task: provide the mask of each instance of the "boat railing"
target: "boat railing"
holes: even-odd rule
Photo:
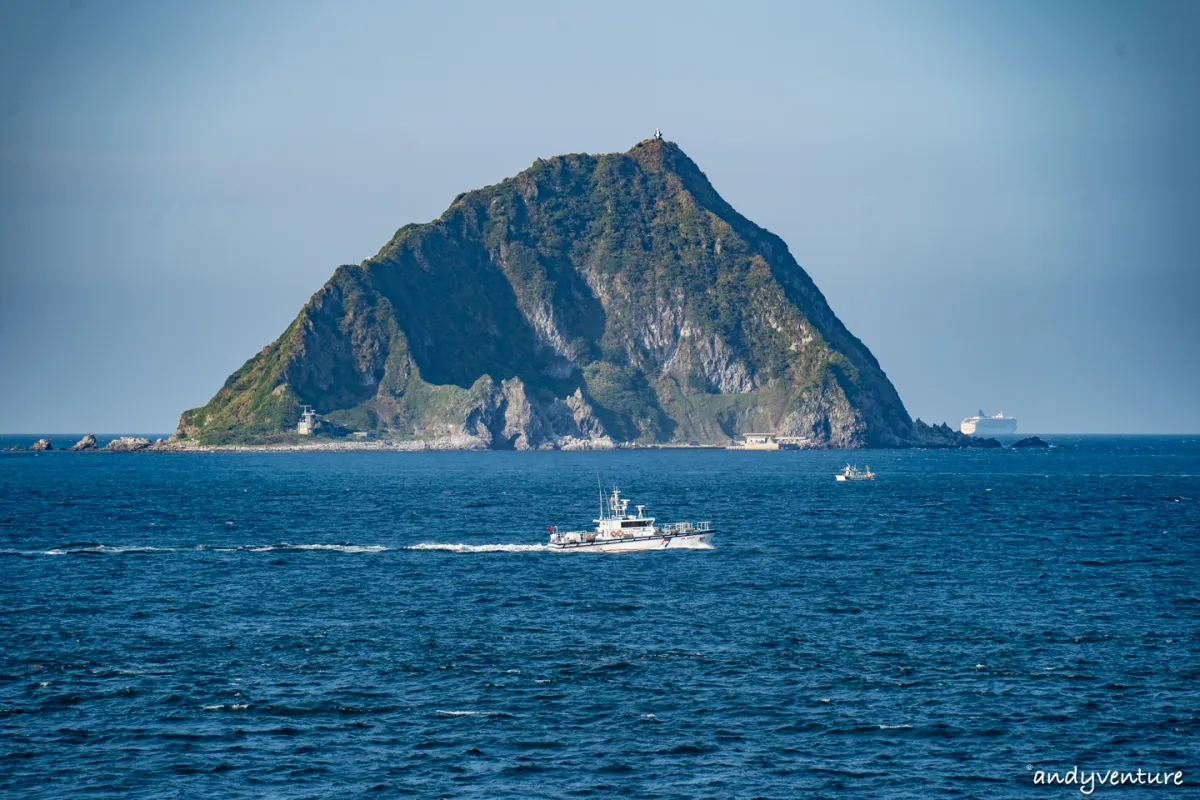
[[[694,532],[707,532],[711,530],[711,521],[701,521],[699,522],[684,522],[670,523],[663,526],[661,530],[663,534],[673,535]]]

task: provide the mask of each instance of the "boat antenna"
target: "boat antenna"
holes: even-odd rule
[[[604,508],[604,503],[603,492],[599,474],[597,471],[597,477],[598,493],[600,508],[600,520],[605,519]]]

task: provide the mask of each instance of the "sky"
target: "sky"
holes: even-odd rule
[[[372,257],[401,225],[435,219],[459,192],[496,182],[556,153],[624,151],[659,127],[702,167],[718,191],[745,216],[781,236],[851,331],[873,351],[913,417],[954,424],[980,409],[1017,416],[1023,433],[1200,433],[1200,2],[736,2],[446,3],[9,0],[0,4],[0,432],[171,432],[182,410],[205,404],[232,371],[278,335],[338,265]]]

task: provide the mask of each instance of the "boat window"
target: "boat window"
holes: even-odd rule
[[[635,520],[631,521],[622,521],[622,527],[628,528],[635,527],[644,527],[649,525],[650,520]]]

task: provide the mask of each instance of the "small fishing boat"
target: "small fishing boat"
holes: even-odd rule
[[[868,464],[865,471],[859,470],[857,466],[848,465],[840,472],[835,474],[836,481],[840,482],[851,481],[865,481],[874,480],[876,474],[871,472]]]
[[[619,489],[614,488],[607,501],[607,512],[602,501],[600,518],[594,520],[596,527],[589,531],[559,531],[555,525],[548,528],[551,534],[548,546],[554,550],[600,552],[677,549],[710,549],[713,535],[717,532],[709,521],[695,522],[680,522],[658,525],[654,517],[645,516],[645,505],[638,505],[636,515],[628,512],[629,500],[621,497]]]

